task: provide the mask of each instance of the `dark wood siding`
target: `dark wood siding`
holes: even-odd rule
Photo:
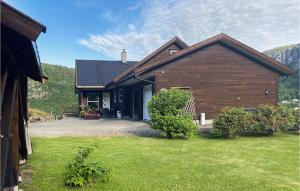
[[[181,48],[175,44],[172,44],[166,48],[158,54],[140,66],[138,67],[143,68],[145,67],[153,64],[169,56],[170,56],[170,50],[179,50],[177,51],[181,50]]]
[[[274,72],[270,69],[251,59],[222,44],[217,43],[212,45],[175,61],[151,72],[155,75],[156,84],[155,85],[156,92],[163,88],[176,87],[191,87],[195,100],[197,116],[198,120],[200,112],[206,113],[206,118],[214,118],[223,107],[228,106],[234,106],[253,107],[259,104],[268,103],[277,104],[277,82],[278,74]],[[266,90],[268,90],[268,95],[266,95]]]

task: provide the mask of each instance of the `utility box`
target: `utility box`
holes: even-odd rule
[[[117,117],[118,119],[122,119],[122,112],[121,111],[117,111]]]
[[[204,125],[206,124],[205,120],[206,122],[205,117],[205,113],[201,113],[201,119],[200,117],[201,123],[199,124]]]

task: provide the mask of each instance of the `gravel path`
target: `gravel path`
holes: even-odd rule
[[[82,120],[74,117],[65,117],[61,120],[56,120],[48,122],[34,123],[29,124],[29,132],[30,136],[35,137],[53,137],[76,136],[126,136],[130,135],[145,136],[154,136],[159,135],[159,132],[151,129],[148,124],[142,121],[121,120],[115,119],[86,120]]]

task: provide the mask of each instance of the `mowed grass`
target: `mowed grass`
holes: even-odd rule
[[[263,191],[274,190],[299,190],[299,161],[299,136],[290,134],[281,134],[271,137],[241,137],[235,140],[211,139],[199,136],[195,136],[187,140],[179,139],[171,140],[159,138],[131,137],[82,138],[32,138],[33,154],[24,168],[33,168],[32,181],[28,184],[24,184],[20,187],[29,190],[49,191],[74,190],[64,186],[66,165],[71,159],[79,146],[99,143],[100,148],[90,156],[94,160],[99,161],[106,166],[112,168],[112,176],[110,181],[106,183],[98,183],[87,186],[80,190],[171,190],[224,190],[228,191],[239,190],[259,190]]]

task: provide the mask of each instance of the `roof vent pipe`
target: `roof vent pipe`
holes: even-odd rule
[[[125,64],[127,61],[127,53],[124,48],[121,53],[121,62]]]

